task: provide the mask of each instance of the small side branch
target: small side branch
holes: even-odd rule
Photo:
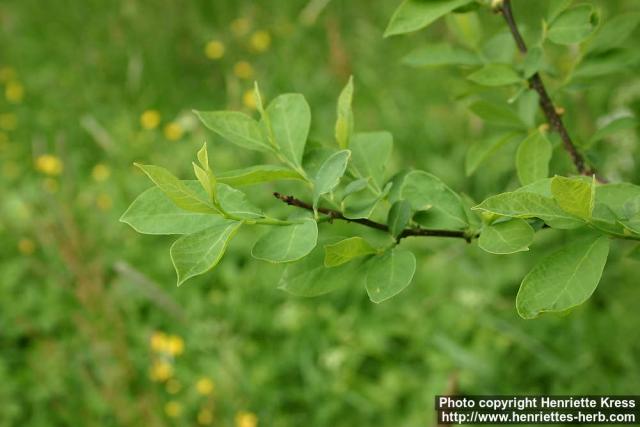
[[[417,236],[428,237],[426,236],[437,237],[462,238],[468,242],[472,239],[464,231],[458,230],[426,229],[424,228],[406,228],[397,238],[398,241],[406,237]],[[353,219],[345,217],[343,213],[336,210],[319,207],[317,211],[322,214],[328,216],[331,220],[336,219],[358,224],[385,232],[389,232],[389,227],[385,224],[380,223],[367,219]],[[272,194],[278,199],[289,205],[310,211],[313,211],[313,206],[308,203],[291,196],[283,195],[277,192]]]
[[[538,93],[539,97],[539,104],[549,123],[552,128],[559,133],[565,149],[569,154],[578,172],[583,175],[591,175],[596,172],[586,165],[584,158],[577,149],[570,136],[564,124],[561,116],[552,101],[538,72],[528,79],[530,87]],[[511,4],[511,0],[504,0],[498,10],[503,16],[509,28],[519,50],[523,54],[527,54],[527,46],[518,28],[512,12]]]

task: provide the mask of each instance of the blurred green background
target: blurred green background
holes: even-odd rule
[[[255,79],[268,99],[282,92],[304,92],[313,110],[312,136],[319,140],[332,138],[336,97],[351,73],[356,80],[355,113],[357,131],[389,129],[396,139],[392,169],[422,167],[477,200],[518,185],[513,170],[514,144],[504,146],[489,165],[467,178],[463,162],[467,148],[493,131],[467,111],[469,96],[501,97],[494,92],[480,93],[463,79],[468,71],[445,68],[414,69],[400,63],[409,50],[432,41],[456,40],[455,20],[442,20],[425,32],[383,40],[382,33],[397,2],[354,0],[297,0],[273,2],[238,0],[58,0],[4,0],[0,2],[0,356],[0,426],[334,426],[418,426],[435,424],[434,394],[637,393],[640,386],[640,334],[638,264],[623,257],[631,246],[616,242],[595,297],[565,317],[545,316],[532,322],[519,319],[514,306],[519,281],[533,264],[564,238],[561,232],[540,233],[530,253],[491,257],[472,244],[434,239],[406,242],[420,255],[414,284],[397,297],[380,305],[371,304],[362,288],[345,289],[314,299],[295,298],[276,289],[280,268],[250,259],[248,253],[256,236],[240,233],[220,265],[213,271],[178,289],[167,249],[173,237],[141,236],[117,220],[132,199],[151,184],[131,166],[134,161],[163,165],[184,178],[191,176],[190,160],[205,139],[217,171],[253,165],[261,156],[237,150],[198,124],[190,110],[237,109],[253,112],[251,90]],[[637,53],[624,66],[584,83],[577,79],[562,87],[549,83],[577,141],[584,140],[610,115],[640,112],[640,76]],[[595,160],[605,176],[639,183],[638,131],[628,130],[602,141]],[[514,0],[514,10],[527,36],[534,33],[551,2]],[[483,9],[472,18],[485,39],[504,38],[503,20]],[[633,0],[597,1],[603,20],[638,7]],[[568,68],[576,53],[559,47],[550,53],[555,72]],[[250,195],[257,204],[271,207],[274,185],[252,188]],[[571,170],[559,149],[554,172]],[[499,55],[516,55],[511,44],[498,44]],[[639,41],[636,30],[628,46]]]

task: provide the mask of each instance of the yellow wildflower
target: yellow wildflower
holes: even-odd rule
[[[179,140],[183,136],[184,132],[183,128],[179,123],[175,122],[169,122],[164,128],[164,134],[167,139],[173,141]]]
[[[16,74],[15,70],[12,67],[6,66],[0,68],[0,82],[7,82],[14,79]]]
[[[164,352],[167,347],[168,338],[166,334],[160,331],[156,331],[151,335],[150,342],[151,349],[156,352]]]
[[[160,113],[156,110],[146,110],[141,114],[140,119],[140,123],[143,128],[149,130],[157,128],[160,122],[161,118]]]
[[[11,113],[7,113],[3,114],[0,114],[0,129],[7,130],[7,131],[14,130],[17,126],[17,118],[15,114]]]
[[[211,40],[206,44],[205,49],[205,54],[207,58],[214,60],[219,59],[223,57],[225,52],[225,45],[221,41],[215,40]]]
[[[23,238],[19,240],[18,245],[18,249],[21,254],[26,255],[30,255],[34,253],[35,251],[35,244],[31,239],[25,238]]]
[[[197,416],[197,420],[200,425],[209,425],[212,423],[213,419],[213,414],[211,410],[206,408],[204,408],[199,411]]]
[[[173,369],[172,365],[168,362],[164,360],[156,360],[153,364],[150,370],[150,377],[153,381],[162,382],[168,380],[173,374]]]
[[[257,107],[257,102],[254,91],[252,90],[246,90],[243,95],[242,100],[244,106],[250,109],[255,110]]]
[[[171,355],[176,356],[182,354],[184,351],[184,342],[182,338],[173,334],[172,336],[169,336],[166,346],[166,351]]]
[[[214,389],[214,384],[212,380],[206,377],[202,377],[197,381],[196,386],[197,392],[202,395],[208,395],[212,393]]]
[[[92,170],[92,175],[93,179],[97,182],[103,182],[107,180],[110,176],[110,170],[108,166],[104,164],[100,163],[94,166]]]
[[[257,52],[264,52],[268,50],[270,46],[271,42],[271,36],[267,31],[261,30],[253,33],[250,39],[250,45],[252,49]]]
[[[103,193],[99,193],[96,199],[96,204],[99,209],[103,211],[109,210],[112,206],[113,203],[111,197],[107,194]]]
[[[61,160],[56,156],[48,154],[39,156],[36,160],[36,169],[42,173],[53,176],[60,175],[63,169],[63,164]]]
[[[235,417],[235,421],[236,427],[256,427],[258,424],[258,418],[254,413],[245,411],[239,411]]]
[[[177,418],[175,417],[181,416],[180,415],[182,411],[182,407],[181,403],[174,401],[170,401],[166,403],[165,408],[165,412],[168,417]]]
[[[7,85],[5,89],[5,97],[9,102],[14,103],[19,103],[23,100],[24,94],[24,89],[22,85],[18,82],[14,81],[10,81]]]
[[[253,76],[254,72],[253,68],[249,62],[245,61],[239,61],[233,66],[233,71],[236,76],[241,79],[249,79]]]
[[[59,184],[57,180],[53,178],[45,178],[42,183],[42,186],[45,191],[52,194],[57,193],[59,189]]]
[[[235,36],[240,37],[245,35],[249,32],[250,28],[250,21],[246,18],[238,18],[231,22],[231,30]]]
[[[180,391],[182,387],[180,382],[175,379],[171,379],[167,381],[166,385],[166,389],[169,394],[176,394]]]

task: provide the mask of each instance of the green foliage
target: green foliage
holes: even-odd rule
[[[316,222],[310,219],[305,219],[301,223],[275,227],[270,230],[262,236],[257,241],[253,247],[251,253],[255,258],[275,263],[289,262],[297,260],[309,254],[316,245],[318,233]]]
[[[487,252],[495,254],[507,254],[529,250],[529,246],[533,241],[535,232],[527,221],[519,219],[514,219],[506,221],[485,225],[478,240],[478,246]]]
[[[516,156],[516,168],[519,180],[522,185],[526,185],[548,177],[549,171],[549,165],[552,155],[552,147],[546,136],[543,132],[536,131],[523,140],[519,145]]]
[[[581,42],[587,38],[595,28],[593,7],[588,4],[581,4],[566,10],[561,13],[552,21],[548,30],[548,38],[555,43],[566,45],[573,44]]]
[[[413,0],[404,0],[392,17],[391,20],[384,33],[385,37],[416,31],[424,28],[438,19],[457,8],[464,6],[472,2],[472,0],[435,0],[431,1]]]
[[[400,249],[393,248],[380,255],[374,256],[367,261],[366,288],[368,294],[371,300],[375,303],[380,303],[398,294],[410,284],[415,272],[416,266],[416,259],[412,252]]]
[[[360,237],[352,237],[350,238],[344,239],[332,244],[324,245],[325,252],[324,265],[327,267],[335,267],[346,263],[355,258],[372,254],[376,254],[377,250],[368,241]]]

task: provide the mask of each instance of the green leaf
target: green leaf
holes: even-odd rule
[[[556,228],[575,228],[585,224],[563,210],[554,199],[534,193],[521,191],[514,191],[500,194],[490,197],[485,200],[473,209],[508,217],[519,218],[540,218],[549,225]]]
[[[478,240],[478,246],[487,252],[495,254],[509,254],[529,250],[529,246],[533,240],[535,232],[526,220],[519,219],[511,219],[513,220],[486,225],[483,229]]]
[[[324,245],[325,252],[324,265],[327,267],[335,267],[346,263],[356,258],[377,253],[377,249],[364,239],[360,237],[352,237],[330,244]]]
[[[208,128],[228,141],[241,147],[248,149],[260,151],[272,151],[264,137],[261,129],[259,123],[244,113],[232,111],[195,111],[195,113],[203,124]]]
[[[305,219],[301,223],[284,226],[274,226],[266,233],[259,238],[252,248],[252,256],[258,259],[275,263],[291,262],[299,259],[310,253],[317,244],[318,231],[316,222],[311,219]]]
[[[578,43],[584,40],[593,32],[594,28],[593,17],[594,13],[592,5],[587,4],[581,4],[564,11],[550,24],[547,35],[549,39],[555,43],[565,45]]]
[[[398,237],[409,223],[411,219],[412,215],[411,203],[406,200],[401,200],[394,203],[389,211],[387,223],[389,230],[394,237]]]
[[[394,248],[380,255],[370,258],[367,262],[366,287],[367,292],[371,301],[375,303],[380,303],[396,295],[406,288],[410,283],[414,275],[416,267],[416,260],[414,254],[410,251]]]
[[[523,63],[523,68],[524,78],[528,79],[540,70],[542,65],[543,59],[543,53],[542,49],[538,46],[534,46],[528,50],[527,54]]]
[[[369,178],[362,178],[353,181],[348,184],[345,188],[342,194],[343,199],[347,197],[352,194],[357,193],[367,188],[369,184]]]
[[[217,224],[192,234],[183,236],[174,242],[170,249],[170,255],[178,277],[178,286],[191,278],[202,274],[208,271],[212,268],[219,262],[223,255],[229,242],[243,223],[229,220],[222,220]]]
[[[405,177],[402,185],[401,194],[401,198],[410,202],[411,206],[414,211],[419,211],[431,208],[429,214],[431,216],[437,216],[438,220],[442,224],[433,224],[430,226],[450,227],[460,229],[466,228],[468,224],[464,206],[458,194],[452,190],[438,178],[424,171],[411,171]]]
[[[185,210],[204,213],[217,213],[217,210],[212,206],[203,198],[164,168],[152,165],[143,165],[135,163],[135,165],[143,171],[156,185],[161,190],[179,207]]]
[[[218,202],[225,213],[241,219],[254,219],[264,217],[264,213],[257,207],[252,204],[247,198],[246,194],[241,191],[224,184],[220,183],[217,186]]]
[[[428,1],[420,0],[404,0],[394,13],[384,33],[384,37],[416,31],[426,27],[439,18],[460,7],[472,2],[474,0],[432,0]]]
[[[552,147],[544,132],[536,131],[520,143],[516,155],[516,168],[521,185],[527,185],[549,176],[549,164],[552,154]]]
[[[609,238],[601,236],[589,236],[571,242],[561,249],[546,257],[530,271],[523,280],[518,293],[516,301],[517,310],[521,317],[528,319],[534,318],[544,312],[560,312],[582,304],[591,296],[600,280],[607,258],[609,250]]]
[[[276,145],[283,156],[295,166],[301,167],[303,155],[309,131],[311,120],[311,112],[308,104],[304,97],[300,94],[285,94],[277,97],[267,106],[266,114],[269,118],[268,122]]]
[[[638,127],[638,122],[635,118],[631,117],[622,117],[624,118],[617,119],[609,123],[596,131],[589,141],[589,144],[592,144],[619,131],[627,129],[634,128]]]
[[[442,44],[431,44],[427,46],[419,48],[411,52],[401,60],[404,64],[414,67],[426,67],[452,65],[480,65],[481,61],[477,54],[461,48],[456,47],[444,43]]]
[[[352,152],[352,169],[355,175],[360,178],[370,178],[373,185],[378,191],[382,188],[384,181],[385,169],[389,161],[393,144],[393,137],[389,132],[378,132],[358,133],[354,135],[350,145]]]
[[[505,64],[487,64],[482,68],[467,76],[468,79],[478,84],[491,87],[507,85],[518,83],[522,81],[522,77],[510,66]]]
[[[556,0],[550,3],[550,9],[547,15],[547,21],[552,22],[564,11],[571,6],[574,0]]]
[[[569,178],[557,176],[551,180],[551,190],[553,197],[563,211],[585,220],[591,219],[595,201],[595,177],[589,183],[582,178]]]
[[[484,101],[478,101],[470,106],[470,110],[483,120],[489,123],[510,128],[522,129],[527,127],[516,112],[505,106],[491,103]]]
[[[314,181],[314,191],[313,200],[314,208],[317,207],[319,199],[322,195],[330,192],[336,187],[337,187],[345,171],[351,155],[350,150],[342,150],[335,153],[327,159],[318,171]]]
[[[218,182],[230,185],[235,187],[251,185],[274,181],[285,180],[305,180],[297,171],[284,167],[272,165],[259,165],[242,169],[234,170],[222,173],[217,176]]]
[[[365,273],[362,269],[361,263],[357,260],[329,268],[324,266],[325,252],[324,245],[336,243],[340,238],[336,237],[324,238],[319,245],[307,256],[301,260],[287,265],[279,282],[279,288],[293,295],[305,297],[311,297],[325,294],[339,288],[344,288],[356,285],[363,279]]]
[[[215,200],[216,196],[214,189],[216,184],[215,177],[211,172],[208,173],[194,162],[192,163],[197,180],[199,181],[202,187],[206,192],[210,200]]]
[[[615,216],[622,218],[627,216],[625,206],[628,202],[640,196],[640,186],[629,183],[616,183],[612,184],[597,185],[595,197],[596,203],[600,203],[606,205],[614,212]]]
[[[152,187],[138,196],[120,218],[121,222],[128,224],[139,233],[148,234],[190,234],[217,224],[222,220],[221,216],[187,211],[180,208],[174,203],[157,187]]]
[[[597,52],[610,50],[618,48],[625,40],[629,38],[640,22],[640,13],[636,12],[626,12],[615,17],[604,23],[589,43],[585,52]]]
[[[534,128],[535,124],[536,114],[539,108],[539,94],[534,90],[529,89],[522,91],[518,99],[517,108],[518,106],[518,114],[522,121],[526,126],[528,128]]]
[[[495,136],[473,143],[467,151],[465,159],[465,172],[467,176],[471,176],[476,171],[480,165],[488,159],[502,147],[511,141],[518,134],[514,133],[508,133]]]
[[[354,130],[354,120],[352,108],[352,102],[354,89],[353,84],[353,76],[351,76],[347,84],[342,91],[338,99],[337,108],[337,119],[335,127],[335,136],[340,148],[345,149],[349,147],[349,143]]]

